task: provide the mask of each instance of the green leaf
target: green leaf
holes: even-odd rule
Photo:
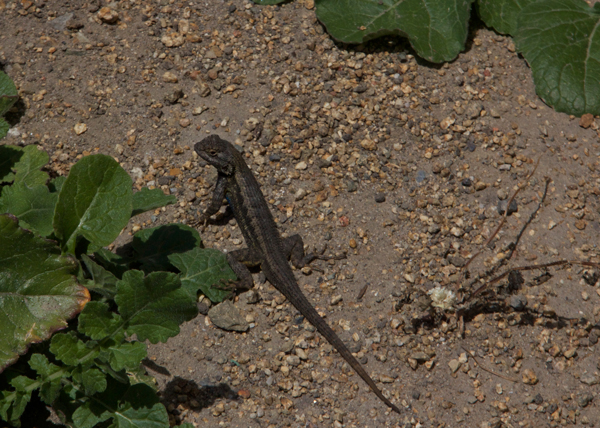
[[[23,413],[28,402],[30,401],[33,388],[32,386],[36,381],[25,376],[18,376],[9,381],[10,385],[14,387],[16,391],[0,391],[0,416],[2,420],[10,422],[14,427],[20,427],[20,417]]]
[[[452,61],[464,49],[467,33],[472,0],[316,0],[317,16],[334,39],[346,43],[361,43],[386,35],[398,35],[406,37],[420,56],[432,62]]]
[[[109,156],[103,155],[92,155],[83,158],[73,166],[60,192],[54,218],[54,228],[56,236],[60,239],[63,249],[74,255],[78,236],[84,236],[92,245],[100,247],[106,246],[113,242],[127,224],[131,214],[132,200],[131,178],[115,160]]]
[[[10,128],[10,125],[4,118],[0,117],[0,139],[4,138],[7,135]]]
[[[124,369],[133,370],[138,368],[141,362],[147,355],[147,349],[145,344],[141,342],[136,341],[132,342],[126,342],[113,346],[109,347],[110,356],[109,357],[109,362],[114,371],[119,371]]]
[[[18,161],[23,157],[24,153],[23,149],[19,147],[15,146],[7,145],[0,145],[0,183],[13,182],[15,175],[13,170]]]
[[[101,340],[110,336],[116,341],[121,341],[124,337],[124,332],[120,335],[115,334],[124,326],[124,322],[120,315],[114,313],[109,310],[109,306],[104,302],[93,301],[88,303],[78,318],[78,331],[88,336],[94,340]]]
[[[51,193],[59,193],[61,190],[63,185],[66,180],[66,176],[58,176],[53,179],[52,179],[48,185],[48,187]]]
[[[73,366],[82,365],[86,365],[88,366],[93,363],[93,359],[97,357],[99,350],[90,345],[94,342],[84,342],[78,339],[72,331],[68,333],[63,333],[55,334],[52,338],[50,346],[50,351],[54,354],[56,358],[60,360],[67,365]]]
[[[12,106],[16,102],[18,98],[18,92],[12,80],[7,74],[0,70],[0,116],[4,115]]]
[[[181,287],[181,283],[176,274],[165,272],[154,272],[145,277],[141,271],[130,270],[123,275],[123,279],[117,283],[117,294],[114,299],[118,306],[119,312],[127,324],[127,331],[129,335],[136,334],[139,341],[148,340],[152,343],[163,342],[179,333],[179,325],[183,322],[191,319],[197,315],[196,305],[190,301],[187,293]]]
[[[517,19],[518,15],[523,8],[529,4],[538,0],[478,0],[477,4],[479,15],[486,25],[492,27],[500,33],[514,35],[517,27]]]
[[[135,407],[128,402],[115,413],[116,426],[119,428],[137,428],[141,427],[146,428],[165,428],[169,427],[169,420],[167,412],[163,404],[159,403],[154,404],[152,407]]]
[[[176,203],[177,201],[176,197],[172,195],[165,195],[161,189],[156,188],[152,190],[144,187],[139,191],[133,194],[133,208],[131,216],[134,216],[142,213],[148,211],[168,205]]]
[[[32,233],[18,227],[16,218],[6,215],[0,215],[0,326],[0,371],[17,359],[19,354],[24,353],[30,343],[37,343],[47,339],[57,330],[66,327],[66,321],[77,314],[89,300],[88,290],[76,283],[74,275],[77,269],[77,263],[70,258],[61,255],[59,250],[53,242],[37,237]]]
[[[547,103],[559,111],[579,116],[586,113],[600,115],[600,30],[600,11],[590,8],[584,0],[540,0],[525,7],[519,14],[515,42],[517,48],[523,55],[531,67],[537,94]]]
[[[173,267],[169,261],[168,256],[175,253],[182,253],[188,251],[201,245],[201,240],[198,231],[186,225],[180,224],[171,224],[153,228],[141,230],[135,234],[131,245],[134,252],[132,258],[141,269],[145,272],[173,270]]]
[[[9,213],[14,215],[22,222],[24,222],[23,227],[33,229],[42,236],[47,237],[53,232],[52,221],[55,206],[58,198],[58,194],[49,192],[49,189],[45,185],[39,184],[30,187],[26,184],[22,182],[18,182],[13,185],[5,187],[0,198],[0,213]]]
[[[22,148],[17,148],[23,153],[17,162],[16,161],[12,167],[15,171],[14,180],[15,184],[20,183],[26,184],[29,188],[35,185],[45,185],[49,178],[48,173],[40,170],[43,167],[48,163],[49,157],[47,153],[38,149],[38,146],[34,145],[29,145]]]
[[[122,277],[123,273],[129,269],[129,259],[120,256],[106,249],[102,248],[94,253],[94,257],[97,263],[104,268],[114,275],[118,278]]]
[[[105,392],[107,385],[106,375],[96,368],[84,368],[80,367],[72,372],[72,377],[74,381],[82,385],[84,390],[85,395],[89,397],[97,393]]]
[[[234,280],[237,278],[227,262],[226,255],[219,251],[214,249],[206,249],[194,248],[194,249],[184,253],[170,255],[168,259],[175,267],[181,271],[180,278],[182,282],[182,286],[188,293],[193,302],[197,302],[197,292],[199,288],[212,302],[220,302],[230,294],[228,291],[218,289],[212,286],[221,284],[223,280]]]
[[[60,367],[54,364],[50,363],[47,357],[41,354],[33,354],[30,359],[29,362],[30,367],[37,372],[38,376],[37,381],[41,383],[40,394],[41,399],[50,406],[58,396],[62,387],[61,383],[61,379],[67,376],[67,373],[62,371]]]
[[[93,261],[89,256],[82,254],[81,258],[92,278],[91,284],[88,284],[88,289],[99,293],[108,298],[113,298],[116,291],[116,285],[118,278],[112,273]]]
[[[102,394],[97,394],[89,401],[85,403],[74,411],[72,418],[75,426],[79,428],[93,428],[102,421],[113,418],[113,426],[122,427],[151,428],[169,428],[167,411],[159,401],[154,389],[143,383],[130,386],[122,384],[109,377],[106,390]]]
[[[75,427],[80,428],[94,428],[102,422],[107,420],[111,418],[111,413],[108,411],[103,409],[95,412],[96,408],[92,409],[94,403],[89,401],[84,403],[75,410],[72,415],[72,419]]]

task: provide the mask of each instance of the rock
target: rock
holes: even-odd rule
[[[450,368],[452,373],[456,373],[460,367],[461,365],[461,363],[456,359],[451,359],[448,364]]]
[[[373,151],[377,149],[377,145],[373,140],[369,139],[363,139],[360,144],[365,150]]]
[[[587,113],[587,114],[582,115],[579,124],[582,128],[589,128],[594,122],[594,117],[591,113]]]
[[[598,384],[600,381],[598,377],[592,373],[587,372],[583,374],[582,374],[579,380],[583,383],[590,386]]]
[[[58,17],[51,21],[49,21],[49,25],[55,29],[61,31],[65,29],[68,21],[69,21],[74,17],[74,13],[68,13],[59,17]]]
[[[119,17],[119,13],[109,7],[103,7],[98,11],[97,15],[99,19],[103,22],[107,24],[114,24],[118,21]]]
[[[474,119],[479,117],[481,112],[483,109],[482,103],[475,102],[470,104],[469,105],[466,110],[467,117],[470,119]]]
[[[163,81],[167,83],[177,83],[178,81],[178,77],[172,72],[168,71],[164,73],[162,77]]]
[[[75,124],[73,129],[77,135],[80,135],[87,131],[87,125],[84,123],[79,123]]]
[[[226,300],[221,303],[213,307],[208,311],[208,315],[212,323],[223,330],[244,332],[248,330],[249,326],[244,316],[243,317],[238,308],[229,300]]]
[[[526,296],[522,295],[512,295],[510,298],[510,303],[509,303],[512,308],[517,311],[521,311],[524,310],[527,304],[527,300]]]
[[[529,369],[525,369],[522,374],[522,382],[528,385],[533,385],[537,384],[538,380],[538,379],[533,370]]]
[[[166,47],[178,47],[184,44],[185,40],[184,36],[182,34],[175,32],[168,32],[162,36],[161,41]]]

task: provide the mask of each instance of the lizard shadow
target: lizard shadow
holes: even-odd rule
[[[194,381],[176,376],[166,384],[162,391],[161,400],[166,408],[171,403],[177,403],[184,408],[197,411],[210,407],[219,399],[235,400],[236,401],[241,400],[236,391],[232,390],[230,386],[224,383],[213,385],[208,384],[204,385],[199,385]],[[187,397],[184,400],[183,396]]]

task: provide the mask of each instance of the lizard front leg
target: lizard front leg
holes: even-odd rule
[[[223,175],[219,174],[215,186],[210,203],[209,204],[205,211],[201,214],[197,220],[190,222],[190,227],[197,227],[201,224],[205,226],[210,216],[216,214],[220,209],[223,203],[223,199],[225,198],[226,188],[227,183],[226,179]]]

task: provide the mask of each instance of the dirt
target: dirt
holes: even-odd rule
[[[530,72],[509,38],[477,25],[468,37],[467,48],[452,64],[436,65],[417,60],[404,39],[388,38],[357,46],[334,44],[316,19],[313,0],[262,7],[243,2],[190,2],[139,0],[112,2],[0,0],[0,62],[19,88],[21,100],[8,118],[13,127],[1,144],[37,145],[51,155],[50,170],[64,176],[78,159],[93,152],[113,155],[133,177],[136,189],[155,186],[178,197],[179,204],[136,219],[123,233],[120,242],[130,239],[132,231],[165,223],[191,221],[208,202],[216,171],[204,165],[190,149],[196,141],[213,132],[239,145],[257,176],[283,233],[301,233],[307,245],[329,253],[347,252],[346,260],[313,263],[312,268],[296,273],[302,289],[357,356],[390,399],[404,410],[401,416],[390,412],[331,348],[258,273],[254,291],[236,296],[234,304],[251,326],[245,334],[220,330],[203,314],[181,327],[181,333],[164,344],[150,346],[146,366],[157,381],[173,422],[186,421],[200,427],[502,427],[597,426],[600,422],[598,402],[599,363],[598,348],[600,300],[597,269],[576,263],[522,271],[492,282],[492,278],[513,268],[564,260],[598,263],[600,156],[596,118],[579,119],[554,111],[536,96]],[[243,239],[233,219],[215,220],[202,235],[205,246],[229,250],[243,247]],[[429,292],[439,288],[454,292],[456,300],[433,306]],[[503,211],[516,192],[511,213],[495,236]],[[545,176],[551,180],[545,199],[533,221],[527,221],[544,196]],[[508,248],[526,226],[513,254]]]

